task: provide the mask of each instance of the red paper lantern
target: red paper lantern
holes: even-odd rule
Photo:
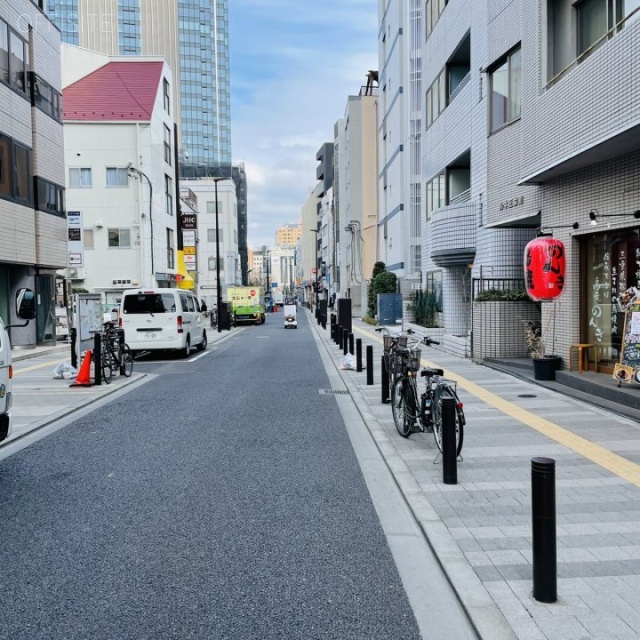
[[[543,236],[530,241],[525,248],[524,263],[526,289],[530,298],[535,301],[548,301],[557,298],[563,291],[566,265],[564,244],[555,238],[548,236]]]

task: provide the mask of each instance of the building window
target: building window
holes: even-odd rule
[[[210,243],[215,243],[216,241],[216,229],[214,228],[212,229],[208,229],[207,232],[207,241]],[[223,229],[219,229],[219,242],[223,244]]]
[[[207,204],[207,213],[210,214],[215,214],[216,212],[216,202],[214,201],[207,201],[206,206]],[[221,215],[223,214],[222,202],[218,200],[218,214]]]
[[[171,130],[164,124],[164,158],[166,163],[170,165],[172,164],[171,157],[172,156],[171,149]]]
[[[16,32],[9,30],[9,84],[22,93],[26,93],[27,48],[26,43]]]
[[[85,229],[83,234],[84,238],[84,249],[94,249],[94,234],[93,229]]]
[[[37,176],[35,179],[36,189],[36,209],[40,211],[44,211],[60,217],[65,217],[64,196],[64,188]]]
[[[446,205],[446,176],[444,172],[432,178],[432,180],[426,184],[426,220],[430,219],[434,211],[443,207]]]
[[[13,160],[14,164],[13,185],[13,196],[15,200],[27,204],[32,204],[32,182],[31,159],[31,150],[15,142],[13,144]]]
[[[8,198],[12,197],[11,178],[11,139],[4,135],[0,135],[0,195]]]
[[[173,215],[173,182],[170,176],[165,175],[165,186],[166,208],[166,213],[169,215]]]
[[[581,55],[604,37],[610,27],[608,20],[608,5],[612,0],[584,0],[576,7],[577,15],[578,43],[578,55]]]
[[[164,109],[166,113],[170,115],[170,87],[169,83],[167,79],[163,79],[163,95]]]
[[[128,179],[129,177],[127,168],[106,167],[106,185],[108,188],[117,187],[128,187],[129,183]]]
[[[426,38],[428,39],[448,2],[448,0],[426,0],[425,5]]]
[[[9,32],[7,23],[0,19],[0,80],[9,85],[9,42],[8,37]]]
[[[111,248],[131,248],[130,235],[130,230],[121,228],[110,228],[108,231],[108,246]]]
[[[439,312],[443,312],[443,301],[442,278],[442,271],[434,271],[425,273],[425,286],[424,291],[433,295],[435,299],[436,310]]]
[[[167,269],[175,269],[174,246],[174,231],[168,227],[166,231],[167,249]]]
[[[428,129],[431,125],[445,109],[447,104],[447,95],[446,70],[442,70],[436,78],[426,93],[426,128]]]
[[[32,105],[59,122],[62,122],[61,94],[53,89],[51,86],[31,71],[29,74],[30,84],[30,95]]]
[[[521,49],[518,47],[495,65],[490,72],[490,94],[491,98],[490,115],[490,131],[494,132],[503,126],[520,118],[521,110]]]
[[[216,269],[216,258],[214,257],[209,257],[208,260],[208,270],[211,271],[215,271]]]
[[[69,188],[88,188],[92,187],[92,172],[91,168],[69,168]]]

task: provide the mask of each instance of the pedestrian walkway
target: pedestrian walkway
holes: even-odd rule
[[[362,339],[363,359],[368,344],[374,347],[374,386],[366,385],[366,372],[339,370],[346,385],[415,516],[479,634],[483,639],[518,638],[529,640],[637,638],[640,634],[640,612],[637,605],[640,576],[640,434],[638,422],[567,395],[537,384],[423,345],[422,365],[443,367],[447,376],[457,381],[467,420],[462,457],[458,462],[458,485],[443,485],[442,468],[432,434],[415,434],[404,440],[395,429],[390,406],[381,404],[380,367],[382,340],[370,325],[354,319],[354,337]],[[531,499],[531,458],[541,456],[556,460],[556,485],[558,602],[551,604],[537,603],[532,594]],[[331,339],[329,324],[324,331],[310,314],[310,323],[338,368],[344,355]]]

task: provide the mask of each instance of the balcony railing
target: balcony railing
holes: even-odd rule
[[[452,204],[433,212],[431,220],[430,233],[431,259],[438,266],[450,266],[469,263],[473,261],[476,251],[477,207],[475,202],[468,201],[467,195],[467,202]],[[469,192],[462,192],[457,199],[461,198]]]

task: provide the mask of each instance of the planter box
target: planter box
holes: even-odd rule
[[[524,301],[497,301],[475,302],[473,306],[472,339],[472,358],[480,362],[488,358],[528,358],[525,326],[524,321],[540,321],[540,314],[539,305],[531,301]]]
[[[560,356],[551,355],[543,358],[533,358],[534,378],[535,380],[546,381],[554,381],[556,377],[556,371],[560,369],[562,360]]]

